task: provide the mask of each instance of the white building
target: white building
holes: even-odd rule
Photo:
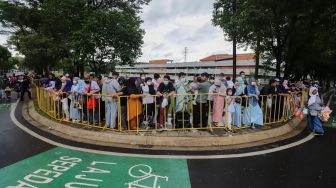
[[[171,60],[164,59],[160,60],[153,60],[146,63],[138,63],[133,66],[117,66],[116,71],[120,73],[121,76],[132,77],[146,76],[152,77],[156,73],[163,75],[169,75],[173,79],[177,78],[178,73],[183,72],[187,75],[190,80],[196,75],[200,75],[201,73],[206,72],[211,75],[215,76],[223,73],[227,76],[233,76],[232,63],[233,65],[232,55],[226,54],[217,54],[204,58],[197,62],[175,63]],[[243,70],[247,75],[255,75],[255,63],[254,54],[250,53],[248,54],[237,54],[237,74]],[[275,76],[275,71],[274,66],[266,69],[269,69],[265,71],[265,66],[262,60],[260,60],[259,71],[259,76],[264,77],[271,77]]]

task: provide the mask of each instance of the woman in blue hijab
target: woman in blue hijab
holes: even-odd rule
[[[235,91],[235,100],[234,109],[235,107],[234,124],[235,126],[240,128],[244,122],[241,113],[242,115],[242,108],[244,108],[243,102],[244,98],[245,97],[242,97],[246,95],[245,90],[246,90],[246,86],[242,77],[238,77],[236,80]]]
[[[248,97],[248,107],[244,109],[246,110],[244,112],[246,120],[246,124],[252,126],[252,128],[255,128],[255,125],[259,125],[262,126],[263,124],[263,113],[260,107],[258,102],[259,100],[260,91],[259,90],[256,83],[256,79],[252,77],[252,78],[249,79],[249,82],[247,86],[247,93],[246,93]]]

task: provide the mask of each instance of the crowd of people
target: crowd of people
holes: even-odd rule
[[[24,97],[25,93],[28,93],[29,98],[31,98],[31,93],[29,89],[30,87],[30,78],[27,74],[23,75],[17,75],[13,74],[8,76],[5,74],[4,74],[0,76],[0,101],[10,101],[12,97],[12,92],[13,90],[15,94],[16,92],[16,97],[22,101],[24,100]]]
[[[149,77],[132,77],[127,79],[120,76],[116,71],[105,77],[92,74],[85,75],[84,78],[72,77],[68,74],[57,77],[51,73],[48,78],[41,82],[45,89],[52,93],[57,117],[74,123],[105,124],[106,128],[131,130],[138,129],[205,128],[209,126],[225,126],[228,131],[232,131],[243,126],[250,126],[253,130],[257,126],[263,126],[265,121],[274,122],[280,121],[286,118],[290,118],[308,102],[308,107],[317,110],[321,110],[323,105],[314,92],[310,92],[308,97],[302,97],[304,91],[316,88],[313,83],[294,82],[278,78],[274,78],[260,90],[258,80],[253,77],[246,78],[245,72],[241,72],[234,83],[229,76],[221,74],[217,77],[211,76],[207,73],[203,73],[199,76],[195,76],[191,82],[186,79],[186,74],[182,72],[178,74],[178,79],[172,81],[170,76],[155,74],[153,78]],[[317,99],[312,102],[312,98]]]

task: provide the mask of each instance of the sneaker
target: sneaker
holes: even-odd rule
[[[323,133],[314,132],[314,135],[317,136],[323,136],[325,134]]]
[[[199,131],[196,129],[192,129],[191,132],[193,133],[197,133]]]

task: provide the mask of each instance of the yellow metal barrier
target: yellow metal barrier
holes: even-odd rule
[[[306,94],[303,94],[300,106],[295,106],[294,102],[295,98],[295,94],[281,95],[273,95],[253,97],[254,96],[227,96],[224,94],[176,94],[167,99],[168,103],[163,106],[163,97],[152,95],[136,95],[124,96],[116,94],[114,95],[106,95],[94,94],[90,96],[77,93],[64,93],[49,91],[44,88],[40,88],[36,87],[37,101],[38,106],[45,114],[58,121],[68,122],[71,125],[78,125],[105,130],[117,131],[138,132],[166,130],[176,131],[181,130],[205,130],[222,129],[235,131],[253,126],[255,122],[263,122],[260,126],[284,122],[292,118],[296,110],[301,107],[303,101]],[[153,102],[142,104],[142,100],[148,97],[153,97]],[[209,99],[205,102],[199,99],[206,96]],[[260,109],[261,114],[255,113]]]

